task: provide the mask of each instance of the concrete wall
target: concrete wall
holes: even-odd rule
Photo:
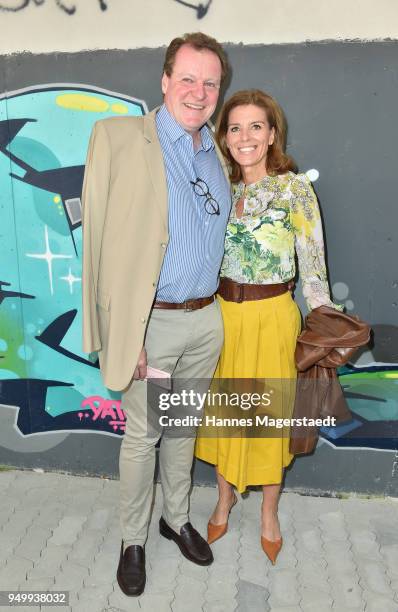
[[[143,3],[130,30],[136,44],[128,44],[128,27],[118,38],[112,26],[103,45],[96,38],[96,20],[113,20],[114,2],[74,2],[75,12],[68,15],[65,2],[31,2],[15,11],[23,3],[0,0],[0,21],[5,55],[0,57],[0,219],[1,246],[0,351],[0,463],[94,474],[116,475],[119,446],[125,420],[118,397],[103,388],[98,369],[81,351],[80,332],[81,237],[79,199],[88,136],[93,122],[110,114],[141,114],[161,102],[160,83],[163,49],[95,50],[76,53],[7,53],[24,49],[33,51],[65,48],[67,31],[69,49],[100,46],[146,46],[140,20],[157,2]],[[374,343],[358,357],[354,368],[340,373],[353,415],[352,434],[341,428],[333,441],[323,432],[315,455],[297,459],[287,476],[286,486],[323,491],[353,491],[397,494],[398,468],[396,441],[398,414],[398,325],[397,222],[395,181],[397,129],[396,125],[398,42],[354,42],[333,41],[318,43],[250,45],[268,38],[271,18],[280,39],[330,38],[333,26],[338,36],[363,37],[397,36],[391,29],[397,22],[387,18],[381,30],[371,29],[365,16],[371,5],[363,1],[359,19],[341,19],[346,31],[327,19],[330,2],[316,10],[310,1],[294,12],[295,31],[282,29],[282,7],[293,9],[289,2],[282,2],[255,28],[246,27],[268,3],[251,1],[245,3],[241,32],[246,45],[230,44],[226,46],[234,70],[227,95],[239,88],[260,87],[275,95],[285,110],[289,124],[289,150],[303,171],[309,171],[320,200],[325,226],[331,284],[335,299],[370,322],[375,330]],[[199,20],[197,11],[172,0],[161,4],[168,10],[150,18],[160,27],[145,30],[146,42],[157,47],[165,44],[172,35],[197,28],[216,34],[224,27],[222,39],[239,41],[238,25],[243,3],[229,3],[228,20],[226,2],[214,0]],[[195,473],[199,482],[212,481],[213,471],[198,462]],[[28,17],[32,35],[21,37],[19,29]],[[49,16],[44,37],[37,16]],[[81,22],[86,24],[86,43],[80,37]],[[119,22],[122,13],[132,7],[120,1]],[[385,17],[393,4],[385,1]]]
[[[265,44],[327,40],[347,40],[398,39],[398,8],[395,0],[379,0],[376,8],[374,0],[277,0],[158,0],[0,0],[1,48],[6,54],[26,50],[34,52],[77,51],[84,49],[125,49],[163,46],[175,36],[187,31],[201,29],[225,42],[251,44]]]

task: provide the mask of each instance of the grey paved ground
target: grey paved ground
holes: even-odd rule
[[[127,598],[120,591],[115,579],[120,543],[118,512],[119,483],[115,481],[24,471],[7,471],[0,474],[0,590],[70,590],[70,608],[44,607],[40,610],[71,610],[75,612],[115,612],[140,610],[184,612],[302,612],[322,612],[332,610],[343,612],[398,612],[398,499],[383,500],[316,498],[285,492],[280,502],[280,516],[285,545],[274,568],[267,560],[260,547],[259,528],[260,493],[254,492],[236,505],[231,515],[229,534],[213,545],[215,561],[210,568],[201,568],[184,559],[174,543],[162,538],[157,529],[161,506],[161,489],[156,487],[154,512],[147,545],[147,589],[141,598]],[[216,489],[195,487],[191,499],[191,522],[204,534],[208,516],[216,498]],[[15,610],[39,611],[39,607],[19,607]]]

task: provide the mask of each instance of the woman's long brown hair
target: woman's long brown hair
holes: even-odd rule
[[[266,161],[266,169],[268,174],[273,175],[283,174],[290,170],[295,172],[297,168],[293,159],[285,153],[287,128],[285,118],[282,109],[273,97],[268,94],[257,89],[242,90],[235,93],[224,104],[217,123],[216,135],[216,139],[219,146],[230,167],[230,179],[232,183],[239,182],[242,178],[241,168],[237,162],[232,157],[226,144],[226,137],[228,130],[229,116],[231,111],[236,107],[246,105],[254,105],[262,109],[264,109],[270,128],[274,128],[275,135],[273,144],[269,146]]]

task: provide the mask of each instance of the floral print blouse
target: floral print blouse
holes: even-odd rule
[[[232,186],[233,204],[227,228],[224,257],[220,275],[241,283],[266,284],[285,282],[294,277],[296,272],[295,253],[297,254],[303,293],[310,310],[324,304],[339,309],[343,307],[333,304],[330,299],[325,263],[322,224],[317,199],[307,175],[288,172],[282,175],[267,176],[255,183],[245,187],[243,181]],[[244,194],[244,205],[242,217],[236,218],[236,204]]]

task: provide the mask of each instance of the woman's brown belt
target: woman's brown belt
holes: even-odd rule
[[[260,300],[278,296],[283,294],[289,290],[293,285],[293,281],[273,284],[260,284],[238,283],[228,278],[224,277],[220,279],[220,283],[217,293],[226,301],[240,302],[247,301]]]

